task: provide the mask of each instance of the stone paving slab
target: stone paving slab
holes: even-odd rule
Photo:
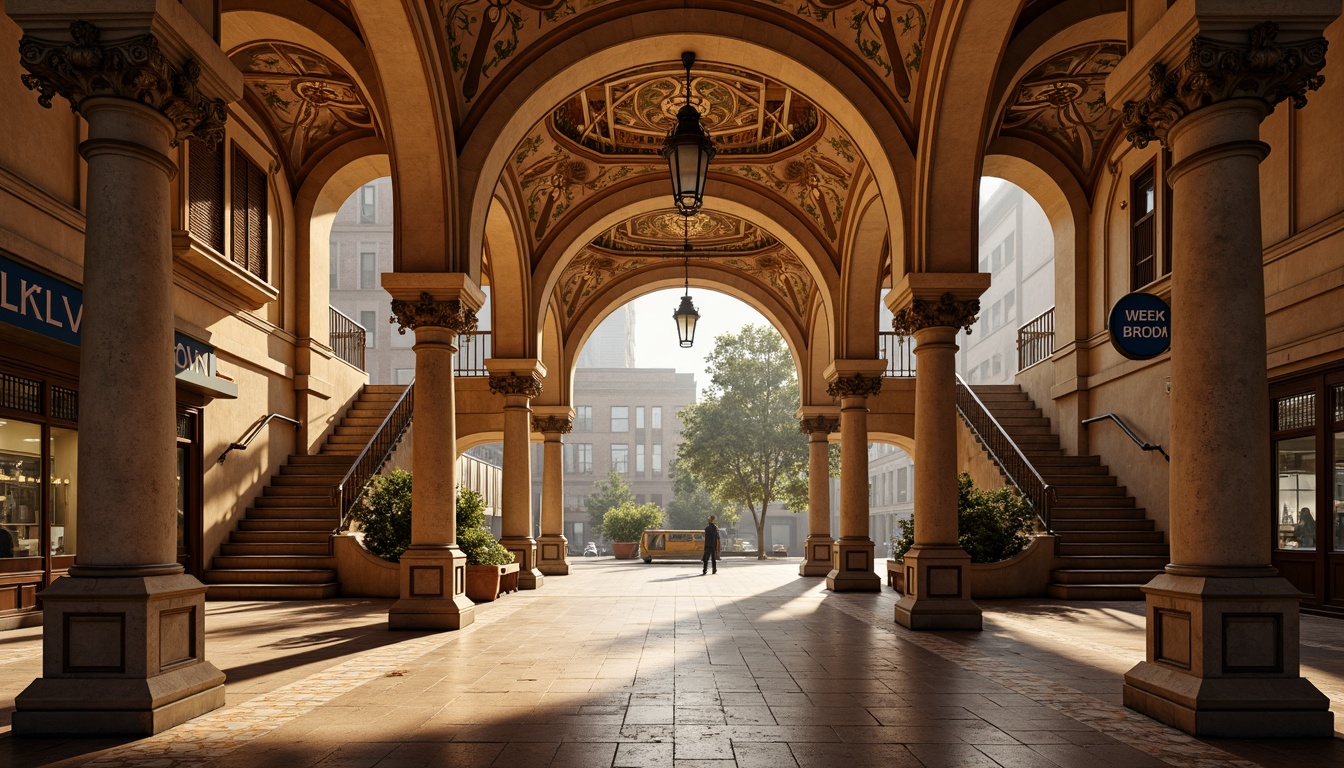
[[[207,653],[229,677],[227,706],[155,737],[136,740],[26,740],[7,735],[14,697],[40,669],[40,629],[0,633],[0,766],[329,766],[395,768],[414,766],[719,766],[723,768],[834,766],[1086,766],[1344,766],[1344,739],[1317,741],[1198,740],[1119,706],[1120,678],[1144,653],[1141,603],[987,602],[984,633],[911,633],[892,622],[895,594],[830,594],[819,580],[796,577],[797,561],[726,561],[718,575],[701,577],[695,564],[618,562],[605,559],[576,562],[572,576],[549,578],[543,588],[479,606],[476,624],[456,633],[390,633],[384,628],[388,601],[348,600],[295,603],[207,603]],[[1302,650],[1305,673],[1344,710],[1344,622],[1304,616]]]

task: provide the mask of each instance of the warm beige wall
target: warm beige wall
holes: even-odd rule
[[[957,456],[958,472],[965,472],[970,474],[975,487],[988,490],[1007,486],[1007,481],[997,465],[989,455],[965,421],[958,417],[957,422]]]

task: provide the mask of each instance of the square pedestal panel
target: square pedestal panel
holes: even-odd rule
[[[455,630],[474,622],[474,604],[465,596],[465,556],[458,548],[442,546],[420,547],[413,546],[403,553],[400,562],[400,598],[389,610],[389,628],[395,630]]]
[[[832,544],[832,568],[827,575],[827,589],[839,592],[859,591],[868,592],[879,592],[881,588],[881,578],[872,570],[875,550],[873,542],[866,538],[841,538]]]
[[[514,538],[507,537],[500,539],[500,544],[514,554],[515,562],[519,564],[518,589],[535,589],[541,587],[544,582],[544,573],[538,569],[538,548],[536,540],[524,537]]]
[[[960,547],[954,545],[937,547],[913,547],[904,557],[905,592],[895,607],[895,622],[912,630],[982,630],[981,609],[970,599],[968,577],[970,558]]]
[[[806,556],[798,571],[801,576],[827,576],[833,568],[832,551],[834,540],[828,536],[809,536],[805,545]]]
[[[543,535],[537,542],[538,563],[537,568],[543,575],[568,575],[570,571],[567,555],[567,540],[562,536],[553,536]]]

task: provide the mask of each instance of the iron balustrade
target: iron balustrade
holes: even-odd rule
[[[277,413],[271,413],[260,421],[238,441],[230,444],[216,461],[222,465],[229,453],[235,450],[246,450],[254,439],[259,435],[270,422],[277,419],[288,423],[297,428],[302,424],[296,419]]]
[[[489,375],[484,362],[491,357],[491,331],[474,331],[459,335],[456,362],[456,377],[485,377]]]
[[[893,331],[879,331],[880,356],[886,359],[887,365],[883,375],[890,378],[906,378],[914,376],[916,360],[913,352],[915,344],[913,337],[899,334]]]
[[[1153,444],[1142,440],[1116,413],[1109,412],[1099,416],[1093,417],[1084,420],[1080,423],[1085,426],[1095,422],[1106,420],[1112,421],[1120,427],[1130,439],[1144,451],[1157,451],[1170,463],[1170,457],[1160,444]]]
[[[330,306],[330,346],[337,357],[361,370],[365,370],[365,353],[368,331],[358,323],[335,308]]]
[[[1023,370],[1050,357],[1054,349],[1054,306],[1018,328],[1017,335],[1018,371]]]
[[[351,510],[364,492],[370,479],[380,471],[389,458],[411,423],[413,408],[414,380],[406,388],[343,478],[332,490],[333,503],[337,505],[340,521],[336,530],[337,534],[347,527]]]
[[[1051,506],[1056,496],[1055,488],[1046,482],[1020,448],[962,377],[957,373],[957,387],[956,402],[958,412],[1013,485],[1031,504],[1038,519],[1047,533],[1051,531]]]

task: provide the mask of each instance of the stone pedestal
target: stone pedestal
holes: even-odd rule
[[[540,394],[546,369],[540,362],[533,360],[490,359],[485,362],[490,374],[489,385],[491,392],[505,397],[504,423],[501,519],[502,535],[499,543],[513,553],[519,568],[518,585],[520,589],[536,589],[544,584],[544,575],[538,568],[537,541],[533,538],[532,521],[532,488],[530,458],[531,411],[530,400]]]
[[[411,544],[400,560],[400,599],[389,609],[389,628],[395,630],[455,630],[474,622],[474,605],[465,595],[465,556],[456,545],[456,514],[457,466],[454,368],[457,337],[476,328],[476,313],[484,302],[484,293],[463,273],[395,273],[382,274],[382,285],[393,298],[392,311],[402,333],[409,329],[415,332],[415,427],[412,433],[413,506]]]
[[[933,275],[928,273],[908,276],[887,298],[892,304],[896,331],[915,337],[916,371],[914,485],[914,544],[904,557],[905,592],[893,611],[895,622],[914,630],[981,630],[981,610],[970,598],[969,557],[959,545],[956,434],[956,332],[973,324],[979,307],[978,296],[988,285],[988,274]]]
[[[840,538],[832,544],[832,568],[827,575],[827,588],[836,591],[880,591],[882,582],[874,568],[874,544],[869,536],[867,398],[880,393],[885,362],[881,360],[838,360],[825,371],[826,378],[831,381],[827,393],[840,399],[841,462],[840,495]]]
[[[830,513],[829,490],[830,467],[829,462],[829,435],[839,429],[839,420],[828,413],[805,416],[800,419],[800,430],[810,436],[809,455],[809,478],[808,535],[805,546],[804,560],[799,569],[800,576],[828,576],[835,561],[833,553],[834,540],[830,534]]]
[[[19,48],[25,83],[47,108],[58,95],[87,121],[87,138],[78,148],[87,165],[78,463],[81,492],[78,564],[43,592],[43,675],[16,697],[15,735],[151,735],[224,704],[224,675],[204,657],[204,586],[176,563],[175,386],[171,358],[174,324],[169,192],[176,171],[169,148],[190,137],[212,143],[223,139],[226,102],[241,97],[242,78],[206,32],[178,3],[128,2],[110,10],[105,3],[11,0],[4,9],[25,32]]]
[[[1269,400],[1265,366],[1266,340],[1259,165],[1269,148],[1259,141],[1259,123],[1284,98],[1302,108],[1307,92],[1320,86],[1326,46],[1321,31],[1341,13],[1338,1],[1267,6],[1245,0],[1178,4],[1166,13],[1107,79],[1108,104],[1123,106],[1126,136],[1139,147],[1162,140],[1172,153],[1168,179],[1173,188],[1170,509],[1171,565],[1147,586],[1147,659],[1125,675],[1124,704],[1198,736],[1273,737],[1333,736],[1333,720],[1326,697],[1300,676],[1298,594],[1271,566],[1273,508],[1270,477]]]
[[[559,407],[540,406],[534,409],[533,430],[542,433],[544,437],[541,536],[537,541],[538,563],[537,567],[544,575],[568,575],[570,571],[567,552],[567,539],[563,536],[564,513],[563,435],[571,431],[573,422],[573,410],[567,406]]]

